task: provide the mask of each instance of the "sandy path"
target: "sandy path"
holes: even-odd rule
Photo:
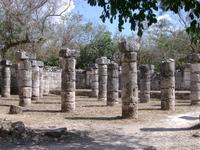
[[[121,109],[120,105],[113,108],[107,107],[101,102],[98,102],[94,99],[83,97],[78,97],[78,104],[76,113],[72,114],[64,114],[57,111],[61,107],[58,103],[60,100],[58,96],[50,96],[52,97],[47,97],[48,101],[46,100],[40,104],[35,104],[29,109],[33,110],[20,115],[7,115],[8,109],[7,105],[11,103],[17,103],[14,98],[12,101],[5,100],[1,100],[0,107],[0,118],[5,118],[16,121],[21,119],[27,126],[35,128],[43,128],[52,126],[61,127],[66,127],[70,130],[82,133],[78,136],[71,136],[68,140],[58,142],[44,143],[40,145],[29,145],[25,146],[21,145],[14,145],[0,142],[0,150],[10,149],[22,150],[25,149],[34,149],[67,150],[80,150],[84,149],[91,150],[122,150],[141,149],[149,150],[154,149],[163,150],[167,149],[188,150],[196,150],[200,149],[200,138],[196,138],[192,136],[197,130],[187,130],[187,128],[198,123],[199,121],[199,116],[200,112],[199,107],[191,107],[189,102],[185,101],[177,102],[177,109],[175,113],[170,113],[159,110],[159,102],[156,100],[147,105],[140,104],[139,110],[140,110],[138,121],[130,120],[122,120],[116,117],[120,115]]]

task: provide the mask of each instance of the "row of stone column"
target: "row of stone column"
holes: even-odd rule
[[[119,81],[119,69],[118,64],[114,62],[110,62],[110,60],[105,57],[101,57],[96,60],[96,64],[94,64],[90,67],[92,67],[92,75],[91,90],[92,88],[91,95],[93,97],[98,97],[98,100],[101,101],[106,101],[108,106],[112,106],[117,103],[118,103],[118,99]]]
[[[36,60],[36,56],[28,52],[21,51],[23,52],[18,52],[17,51],[16,56],[18,60],[18,80],[19,96],[20,100],[19,105],[22,106],[28,106],[31,104],[31,100],[38,100],[43,97],[44,85],[43,74],[43,70],[44,64],[42,61],[38,61]]]

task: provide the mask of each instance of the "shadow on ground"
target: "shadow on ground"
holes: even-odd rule
[[[103,132],[96,133],[91,135],[87,132],[71,133],[70,132],[66,138],[60,141],[43,143],[36,145],[21,145],[9,144],[5,142],[0,141],[0,149],[5,150],[11,150],[9,149],[18,150],[28,150],[26,149],[33,150],[35,149],[42,150],[46,149],[51,150],[101,150],[131,150],[136,149],[151,150],[155,150],[157,149],[152,146],[145,145],[140,143],[140,138],[134,136],[122,135],[117,134],[106,131],[101,131]]]
[[[187,120],[192,120],[190,121],[195,120],[200,120],[200,115],[199,117],[187,116],[183,116],[179,117],[179,118]]]
[[[74,120],[120,120],[123,118],[121,116],[117,116],[115,117],[65,117],[65,119]]]

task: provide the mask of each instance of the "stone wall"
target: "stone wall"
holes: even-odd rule
[[[175,75],[176,83],[175,81],[175,86],[176,90],[190,90],[190,64],[186,64],[184,65],[178,70],[176,70]],[[160,74],[156,72],[155,71],[151,78],[151,90],[159,90],[160,88]]]
[[[190,64],[185,64],[181,69],[177,70],[176,71],[175,77],[176,79],[176,90],[189,90],[190,88]],[[49,90],[52,91],[56,90],[56,91],[61,89],[61,69],[58,67],[47,67],[47,65],[44,69],[44,71],[45,77],[47,73],[48,74],[49,82]],[[92,77],[91,76],[92,72],[90,73],[87,69],[87,71],[79,69],[77,69],[76,72],[76,88],[79,89],[90,89],[91,85],[91,81]],[[19,67],[15,64],[14,63],[11,67],[11,94],[18,94],[18,85],[17,78],[18,80],[17,71],[17,67]],[[158,72],[154,72],[151,76],[151,90],[160,90],[160,75]],[[119,83],[119,87],[121,90],[121,86],[120,79]],[[121,80],[121,75],[119,72],[119,77]]]

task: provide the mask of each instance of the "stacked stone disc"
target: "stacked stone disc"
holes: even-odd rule
[[[121,90],[121,84],[122,86],[121,79],[122,75],[121,74],[121,66],[118,66],[119,78],[119,88],[117,89]]]
[[[32,90],[32,65],[30,60],[32,56],[31,57],[30,53],[22,51],[23,52],[18,52],[17,51],[16,56],[18,59],[18,69],[19,69],[18,73],[18,77],[19,93],[19,99],[20,97],[19,105],[22,106],[29,106],[31,104]]]
[[[86,79],[85,83],[86,81],[86,88],[90,88],[91,87],[92,77],[92,69],[90,65],[89,67],[87,67],[85,71],[86,71],[86,76],[85,81]]]
[[[96,64],[92,64],[94,65],[91,65],[92,70],[92,74],[91,89],[92,89],[91,93],[91,97],[98,97],[99,87],[98,76],[99,78],[98,73],[98,65]]]
[[[39,94],[41,99],[43,96],[44,86],[44,82],[43,73],[44,63],[42,61],[38,61],[39,71]]]
[[[1,93],[2,97],[10,97],[10,90],[11,86],[10,88],[11,82],[11,72],[10,68],[11,66],[11,62],[8,60],[2,60],[1,63],[2,68],[1,69],[1,83],[2,81],[1,86]]]
[[[119,84],[119,79],[118,64],[114,62],[110,62],[112,63],[108,64],[108,76],[107,91],[107,105],[109,106],[113,106],[118,103],[118,96],[119,98],[118,94],[119,96],[118,92]]]
[[[76,73],[75,69],[76,61],[76,57],[80,56],[79,55],[78,51],[74,50],[72,50],[67,48],[65,49],[61,49],[59,53],[59,56],[63,58],[62,65],[62,75],[61,92],[61,111],[64,112],[71,112],[75,110],[75,99],[76,81]]]
[[[96,59],[96,61],[97,65],[98,63],[98,67],[99,81],[99,87],[98,100],[101,101],[107,101],[107,74],[108,76],[107,71],[107,64],[109,63],[109,59],[108,61],[107,57],[103,57]]]
[[[39,61],[36,60],[32,60],[32,100],[39,100],[40,92],[39,88],[40,86],[40,79],[39,75],[40,77],[39,72],[39,66],[37,62]]]
[[[191,105],[199,105],[200,103],[200,55],[199,53],[196,53],[192,54],[188,56],[189,60],[191,63],[191,80],[190,91],[191,91],[190,95]]]
[[[150,102],[150,85],[151,71],[149,65],[142,65],[139,67],[140,71],[140,102],[142,103],[146,103]]]
[[[122,100],[122,118],[128,118],[137,119],[138,117],[138,95],[137,76],[137,52],[135,52],[135,47],[133,47],[129,44],[126,43],[126,41],[124,41],[120,43],[119,46],[121,52],[122,58],[122,92],[121,96]]]
[[[160,67],[161,79],[160,83],[161,89],[161,109],[164,110],[170,110],[174,111],[175,109],[175,61],[172,59],[167,59],[163,61],[162,62]]]
[[[44,96],[47,96],[49,93],[49,88],[50,90],[49,83],[49,79],[50,81],[49,77],[49,73],[46,69],[43,74],[44,74],[44,78],[43,76],[44,80],[44,87],[43,92]]]

